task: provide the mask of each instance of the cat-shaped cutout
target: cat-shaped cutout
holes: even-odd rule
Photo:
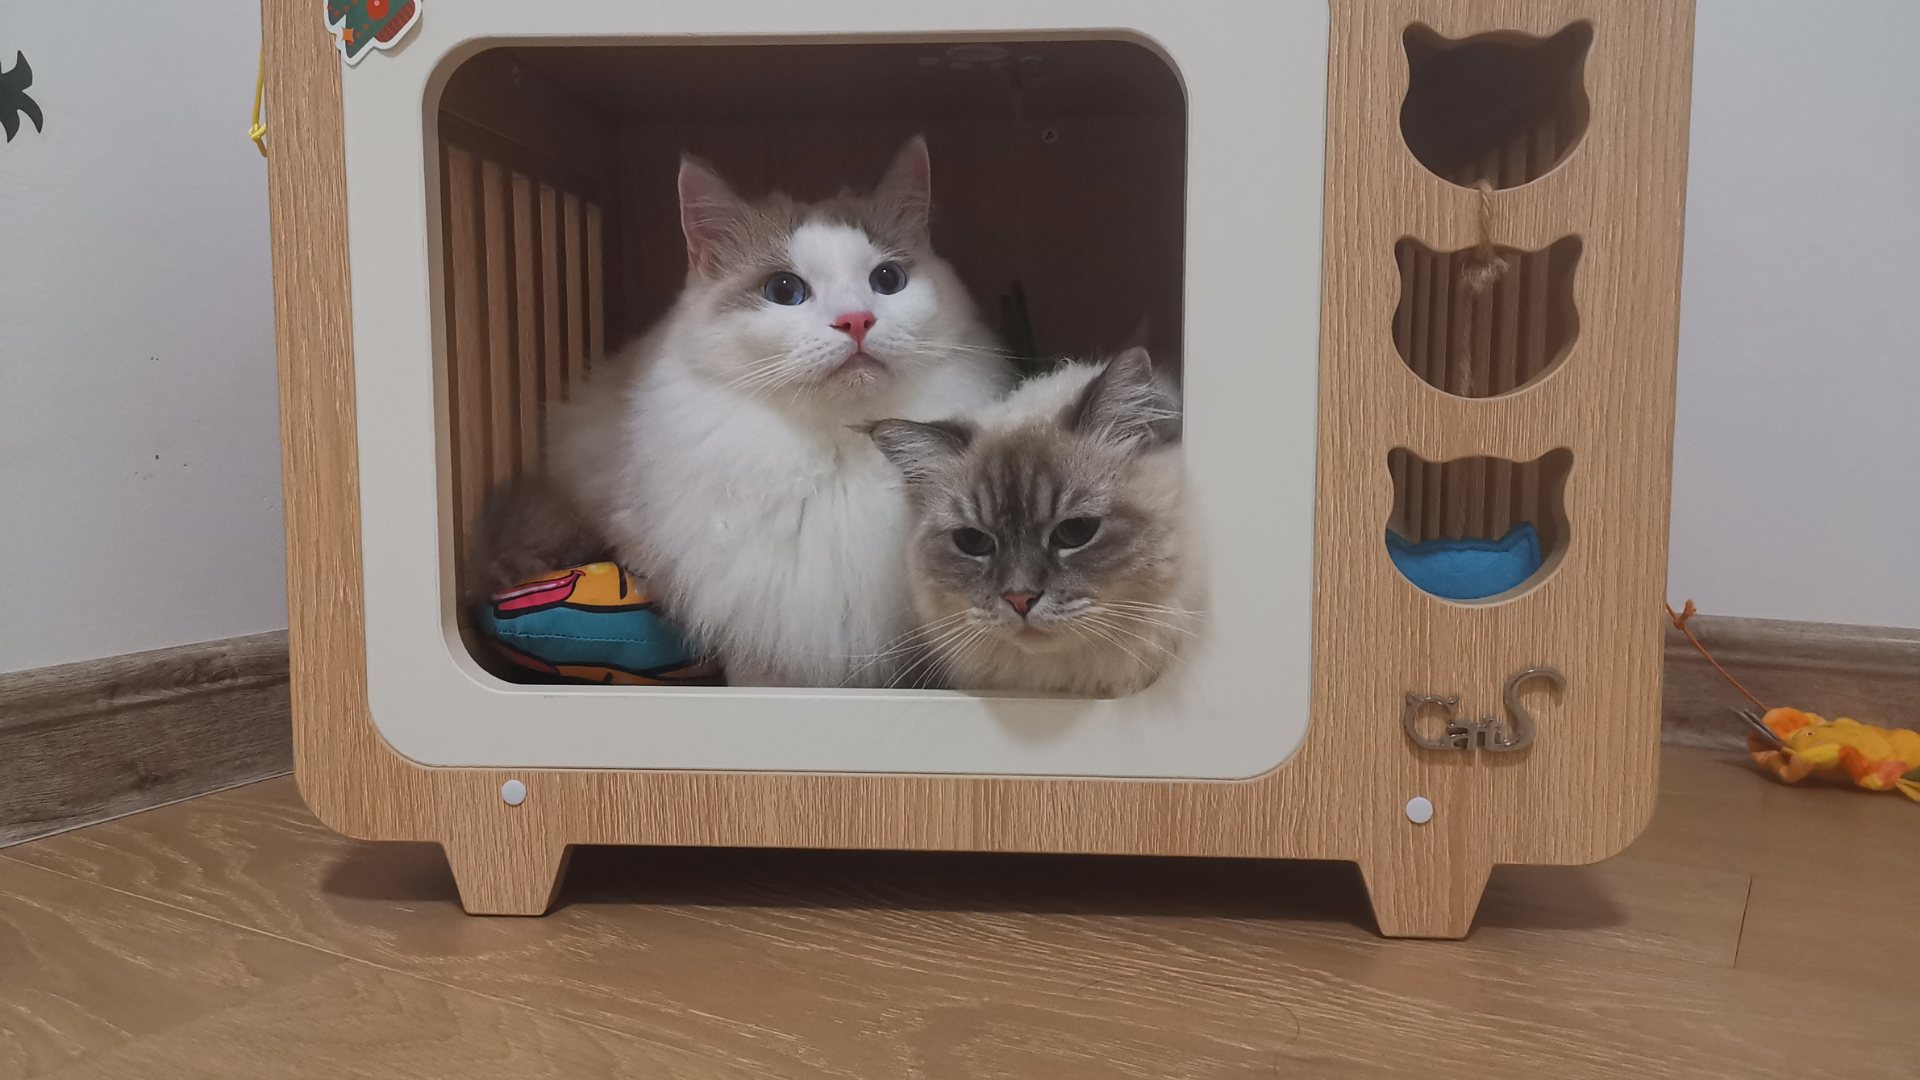
[[[1571,528],[1564,507],[1564,491],[1573,466],[1573,452],[1562,447],[1526,463],[1486,455],[1432,463],[1402,447],[1388,453],[1387,463],[1394,487],[1394,500],[1384,539],[1392,565],[1416,588],[1443,599],[1466,603],[1508,600],[1546,580],[1559,566],[1569,547]]]
[[[1401,111],[1401,132],[1410,151],[1429,171],[1455,184],[1472,188],[1484,180],[1496,189],[1516,187],[1545,175],[1565,159],[1587,130],[1590,108],[1584,85],[1585,60],[1593,40],[1592,24],[1578,21],[1546,40],[1506,32],[1452,41],[1419,23],[1407,28],[1403,38],[1409,66],[1409,86]]]
[[[1584,244],[1578,237],[1567,237],[1537,252],[1496,245],[1488,253],[1475,248],[1440,253],[1415,239],[1403,238],[1394,249],[1401,285],[1392,331],[1395,348],[1411,370],[1428,384],[1455,396],[1474,398],[1496,397],[1533,384],[1553,371],[1571,351],[1580,329],[1573,288]]]

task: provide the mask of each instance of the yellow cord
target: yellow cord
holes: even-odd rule
[[[262,48],[252,113],[252,123],[247,135],[255,144],[263,158],[267,156],[267,149],[265,140],[266,126],[261,120],[261,115],[264,86],[265,60],[264,50]]]

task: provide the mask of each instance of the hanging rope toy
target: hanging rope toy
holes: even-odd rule
[[[1490,180],[1482,178],[1476,186],[1479,196],[1478,242],[1462,275],[1462,281],[1473,294],[1483,293],[1499,281],[1511,267],[1510,260],[1497,252],[1493,241],[1494,189]]]

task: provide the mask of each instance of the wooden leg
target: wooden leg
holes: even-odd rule
[[[473,915],[543,916],[551,907],[561,887],[572,850],[570,846],[533,848],[500,842],[489,836],[443,843],[464,910]]]
[[[1400,860],[1360,864],[1382,936],[1389,937],[1462,939],[1467,936],[1491,870],[1490,864],[1461,861]]]

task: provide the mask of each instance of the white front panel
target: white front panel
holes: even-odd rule
[[[1286,760],[1302,743],[1309,722],[1315,433],[1328,16],[1324,0],[1183,4],[1073,0],[974,0],[968,3],[731,0],[669,6],[618,0],[462,0],[430,5],[412,40],[343,71],[370,703],[376,726],[401,754],[431,765],[1046,775],[1233,779],[1261,774]],[[1121,701],[1057,700],[926,691],[504,686],[478,670],[459,641],[442,567],[452,561],[449,499],[436,469],[445,427],[436,423],[435,298],[429,236],[434,101],[454,62],[490,46],[613,37],[636,40],[712,35],[781,40],[1123,37],[1151,42],[1183,78],[1189,110],[1185,332],[1185,441],[1212,581],[1208,639],[1149,691]]]

